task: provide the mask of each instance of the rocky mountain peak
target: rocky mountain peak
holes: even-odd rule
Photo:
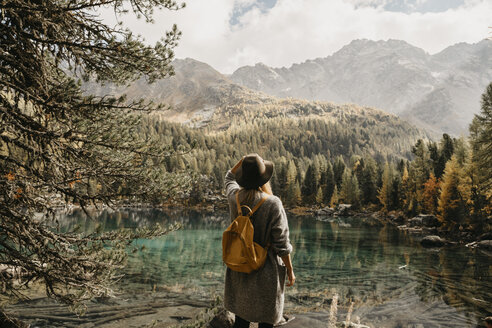
[[[338,51],[334,53],[332,57],[336,59],[342,59],[344,60],[366,58],[370,59],[377,58],[410,58],[413,60],[422,62],[428,60],[429,55],[425,51],[406,42],[405,41],[390,39],[386,41],[381,40],[377,41],[363,39],[361,40],[355,40]]]
[[[305,61],[287,68],[271,68],[262,64],[238,69],[230,76],[231,80],[249,88],[277,96],[343,103],[356,103],[360,105],[380,108],[386,111],[400,115],[418,124],[425,125],[431,130],[438,133],[446,132],[457,135],[465,133],[474,113],[478,112],[480,95],[492,79],[492,41],[485,40],[475,44],[460,43],[447,48],[435,55],[430,55],[421,49],[401,40],[374,41],[365,39],[354,40],[330,56]]]

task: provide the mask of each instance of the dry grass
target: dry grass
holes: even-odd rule
[[[335,293],[333,296],[330,308],[329,315],[328,328],[336,328],[337,319],[338,305],[338,297],[339,297],[338,293]]]

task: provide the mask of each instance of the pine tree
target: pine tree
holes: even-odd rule
[[[440,142],[440,148],[438,152],[438,157],[435,166],[434,170],[436,178],[440,178],[444,171],[447,161],[449,161],[454,152],[454,143],[451,137],[447,134],[443,134],[442,138]]]
[[[318,185],[317,176],[315,168],[313,164],[310,164],[307,169],[303,183],[303,185],[301,189],[303,200],[306,204],[313,204],[315,200],[316,194],[318,189]]]
[[[462,136],[461,137],[455,140],[454,152],[453,154],[455,155],[460,166],[464,166],[464,165],[467,160],[469,156],[469,151],[470,151],[467,140]]]
[[[335,185],[334,189],[330,202],[330,206],[333,207],[334,207],[339,204],[338,189],[336,185]]]
[[[210,159],[211,158],[207,158],[201,167],[202,171],[202,173],[206,175],[210,175],[212,173],[213,169],[213,165]]]
[[[343,158],[341,155],[336,158],[334,163],[333,165],[333,169],[335,182],[338,188],[339,189],[340,189],[342,181],[342,176],[345,170],[346,166],[344,162]]]
[[[410,194],[410,186],[409,175],[408,170],[406,165],[405,165],[402,172],[401,177],[402,184],[400,196],[400,200],[401,208],[405,211],[407,211]]]
[[[315,200],[316,204],[323,204],[323,192],[321,186],[319,186],[317,191],[316,193]]]
[[[477,165],[479,183],[478,184],[479,192],[487,197],[489,201],[489,208],[492,201],[492,83],[490,83],[482,95],[481,104],[481,113],[475,116],[470,127],[470,133],[473,156],[473,160]]]
[[[396,173],[394,169],[393,170],[393,177],[391,185],[390,198],[390,208],[392,209],[396,209],[401,208],[401,202],[400,204],[401,194],[402,184],[400,176]]]
[[[294,187],[292,205],[297,206],[295,205],[300,205],[302,200],[301,187],[300,189],[299,183],[297,180],[294,185]]]
[[[335,186],[335,182],[332,164],[328,162],[326,168],[325,175],[324,173],[323,190],[323,201],[325,204],[329,204],[334,191]]]
[[[442,179],[439,201],[438,202],[438,210],[439,214],[438,217],[442,223],[451,229],[455,229],[464,222],[465,212],[465,205],[461,194],[459,190],[459,185],[463,175],[463,171],[458,162],[457,158],[454,154],[449,162],[447,162]]]
[[[368,203],[377,204],[377,171],[376,164],[373,159],[366,158],[364,162],[364,167],[362,171],[361,176],[359,180],[361,193],[361,202],[364,204],[370,204]]]
[[[296,183],[294,185],[294,191],[293,196],[292,205],[300,205],[302,202],[302,197],[301,188],[298,181],[296,181]]]
[[[392,171],[390,165],[386,161],[384,168],[382,180],[382,185],[378,193],[378,198],[382,206],[384,211],[389,211],[391,208],[391,192],[393,176]]]
[[[185,185],[189,179],[165,172],[163,158],[170,155],[169,149],[134,132],[141,127],[141,114],[161,107],[141,100],[129,101],[122,97],[97,97],[84,93],[80,86],[82,81],[108,82],[122,84],[144,77],[150,82],[169,76],[172,72],[173,49],[179,37],[179,32],[174,26],[163,40],[152,47],[144,44],[143,40],[120,26],[111,27],[94,17],[94,12],[109,2],[88,0],[55,1],[7,0],[0,3],[0,118],[0,241],[0,265],[15,266],[16,270],[25,271],[30,280],[38,280],[45,284],[47,295],[70,304],[111,293],[108,285],[116,276],[115,272],[125,261],[125,248],[129,239],[163,234],[167,230],[158,228],[120,233],[103,233],[82,237],[76,234],[64,234],[51,228],[49,218],[55,218],[51,203],[53,195],[59,195],[69,203],[76,203],[85,209],[89,204],[108,203],[122,197],[133,200],[159,201],[169,196],[174,188]],[[178,5],[172,0],[132,0],[133,11],[151,22],[153,8],[178,9]],[[24,284],[15,284],[4,275],[0,275],[1,293],[10,300],[19,297]],[[125,11],[126,5],[120,1],[110,1],[117,15]],[[46,220],[36,222],[33,218],[35,212],[45,214]]]
[[[485,225],[487,215],[492,214],[492,208],[488,208],[490,205],[492,197],[487,198],[487,194],[481,192],[479,182],[480,184],[480,176],[479,174],[480,170],[477,165],[477,164],[473,159],[473,154],[469,153],[467,160],[464,165],[463,169],[464,173],[459,184],[459,191],[466,205],[466,211],[469,215],[469,222],[472,226],[475,232],[479,233],[485,230],[486,223]]]
[[[275,189],[280,196],[280,197],[285,198],[287,197],[286,192],[288,188],[287,186],[287,182],[290,181],[287,177],[287,168],[283,160],[284,159],[280,159],[276,165],[275,170],[275,175],[274,173],[275,181],[276,183],[271,185],[274,191]],[[232,164],[230,167],[235,164]]]
[[[358,183],[357,178],[354,173],[353,175],[349,169],[345,169],[344,173],[342,177],[342,183],[340,192],[339,199],[345,203],[352,204],[356,208],[359,204],[360,192]]]
[[[431,164],[430,155],[428,149],[423,140],[420,139],[412,149],[412,153],[415,155],[415,159],[411,163],[411,168],[410,173],[412,184],[413,201],[412,204],[415,212],[421,212],[422,208],[423,200],[423,187],[425,183],[428,179],[431,171]]]
[[[424,185],[424,189],[423,196],[424,196],[423,207],[426,213],[432,214],[436,214],[438,205],[439,193],[439,183],[433,173],[431,173],[429,179]]]
[[[355,186],[353,183],[353,178],[358,179],[350,171],[347,167],[342,176],[342,184],[340,189],[339,200],[347,204],[354,204],[358,201],[359,183]]]
[[[285,193],[285,201],[286,205],[291,206],[295,206],[299,204],[299,198],[298,200],[299,195],[297,193],[298,184],[296,178],[297,180],[297,169],[295,164],[293,160],[290,160],[287,167],[285,185],[286,190]]]

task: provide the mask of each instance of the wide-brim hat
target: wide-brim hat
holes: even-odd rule
[[[246,155],[243,160],[241,166],[237,169],[236,174],[236,180],[238,184],[242,187],[246,189],[255,189],[267,183],[270,179],[272,177],[274,166],[273,162],[267,161],[262,159],[257,153]]]

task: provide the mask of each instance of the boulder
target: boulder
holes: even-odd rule
[[[408,221],[409,226],[416,226],[435,227],[440,226],[440,223],[436,216],[431,214],[420,214],[409,220]]]
[[[330,216],[334,214],[335,213],[335,209],[329,207],[325,207],[316,211],[316,214],[322,216]]]
[[[421,241],[421,245],[424,247],[440,247],[445,245],[446,243],[446,241],[440,237],[436,235],[431,235],[424,237]]]
[[[427,227],[435,227],[440,226],[440,222],[439,221],[435,215],[428,214],[428,215],[421,214],[418,216],[422,218],[422,224]]]
[[[341,216],[348,216],[349,214],[349,212],[352,207],[352,205],[350,204],[338,204],[336,208],[336,213],[334,214]]]
[[[209,326],[211,328],[232,328],[234,324],[235,317],[234,314],[226,310],[222,310],[210,321]]]
[[[423,222],[422,223],[422,218],[418,216],[415,217],[410,219],[409,219],[407,223],[408,223],[408,226],[413,227],[418,227],[422,226]]]
[[[405,219],[403,215],[399,215],[392,214],[388,215],[387,219],[394,223],[398,225],[400,225],[404,223]]]
[[[482,240],[478,242],[477,241],[476,247],[487,250],[492,250],[492,240]]]

